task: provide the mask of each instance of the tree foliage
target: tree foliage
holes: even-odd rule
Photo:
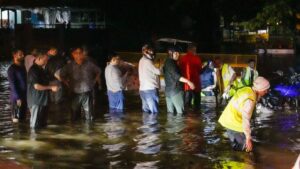
[[[295,12],[292,5],[293,5],[293,0],[278,0],[276,1],[271,1],[266,3],[260,12],[257,13],[256,17],[255,17],[249,21],[244,23],[244,25],[247,29],[251,30],[264,29],[269,28],[269,32],[271,33],[282,34],[290,34],[293,32],[294,28],[294,12]]]

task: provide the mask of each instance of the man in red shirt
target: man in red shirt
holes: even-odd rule
[[[195,89],[193,90],[186,84],[184,84],[185,101],[185,105],[187,106],[191,106],[191,102],[193,98],[194,100],[194,110],[198,110],[200,107],[201,98],[200,97],[201,87],[200,80],[200,76],[202,65],[200,56],[197,55],[197,48],[195,44],[190,44],[188,47],[186,55],[183,56],[180,60],[180,66],[183,77],[184,77],[190,81],[195,84]]]

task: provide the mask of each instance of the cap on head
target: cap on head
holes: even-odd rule
[[[153,49],[149,44],[145,44],[144,46],[143,44],[142,51],[150,50],[154,50]]]
[[[254,90],[258,91],[262,91],[266,90],[270,88],[270,84],[268,80],[263,77],[260,76],[258,77],[254,80],[253,85]]]

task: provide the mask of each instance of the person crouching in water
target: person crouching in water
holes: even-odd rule
[[[193,91],[195,88],[194,84],[190,81],[182,76],[181,73],[179,65],[177,64],[180,54],[179,55],[179,50],[174,48],[175,49],[169,49],[169,53],[171,51],[170,55],[169,56],[166,60],[163,67],[163,72],[164,74],[166,87],[165,88],[166,99],[167,109],[168,113],[175,113],[175,109],[177,113],[178,114],[183,114],[184,112],[184,94],[183,87],[182,83],[186,83]]]
[[[119,66],[120,62],[120,58],[117,54],[113,53],[109,58],[110,63],[106,66],[105,71],[105,77],[107,88],[107,92],[109,104],[109,108],[110,112],[123,112],[124,108],[124,97],[123,93],[124,87],[124,81],[127,76],[127,72],[122,78],[122,74],[121,71],[118,66]]]
[[[239,89],[231,99],[220,117],[218,121],[221,125],[227,129],[227,134],[230,140],[232,146],[234,150],[243,151],[247,152],[252,151],[253,146],[252,144],[251,135],[250,120],[253,112],[256,105],[257,100],[258,100],[267,93],[270,86],[269,81],[262,77],[257,77],[254,81],[252,87],[246,87]]]

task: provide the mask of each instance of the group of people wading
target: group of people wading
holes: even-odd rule
[[[159,114],[159,99],[160,77],[163,74],[165,81],[165,96],[168,113],[172,113],[178,115],[183,115],[187,110],[197,112],[200,110],[201,96],[220,96],[221,100],[226,100],[226,106],[219,119],[219,123],[226,128],[228,137],[232,145],[235,150],[241,150],[252,151],[250,120],[257,101],[261,97],[266,94],[270,86],[269,81],[262,77],[259,77],[255,67],[255,61],[250,59],[248,65],[242,73],[239,80],[234,70],[229,64],[222,62],[219,58],[207,61],[206,64],[202,64],[201,57],[197,55],[197,50],[196,45],[192,44],[188,46],[186,54],[180,56],[181,51],[175,47],[168,48],[167,57],[162,67],[156,67],[154,63],[155,56],[153,48],[150,45],[146,44],[142,46],[142,56],[139,61],[138,65],[139,87],[139,93],[142,104],[141,108],[143,112],[153,116]],[[76,46],[70,51],[71,59],[66,59],[65,57],[59,56],[56,48],[52,47],[47,51],[39,50],[34,50],[28,55],[24,57],[23,51],[19,49],[13,50],[12,54],[13,58],[13,62],[7,71],[10,89],[10,96],[13,122],[26,121],[26,113],[29,109],[30,115],[30,127],[34,129],[37,128],[45,127],[47,123],[47,109],[49,102],[66,107],[66,91],[69,91],[70,104],[68,105],[71,110],[71,120],[74,121],[80,119],[82,111],[86,121],[91,122],[94,120],[94,105],[99,104],[95,99],[95,85],[102,89],[100,77],[101,70],[93,60],[88,56],[88,52],[86,48],[80,46]],[[125,101],[124,90],[126,90],[125,82],[128,77],[128,72],[122,70],[119,66],[124,63],[117,53],[111,53],[108,58],[108,62],[104,72],[107,91],[109,112],[124,112],[125,107]]]

